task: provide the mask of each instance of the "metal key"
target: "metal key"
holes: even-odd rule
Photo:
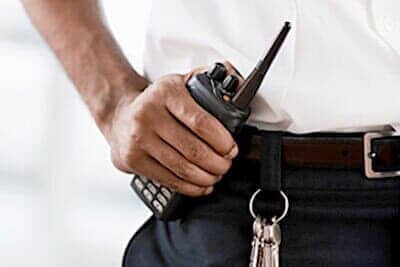
[[[265,225],[265,220],[263,219],[259,216],[257,216],[254,221],[253,226],[253,239],[251,244],[252,246],[250,258],[250,262],[249,267],[260,267],[263,265],[261,265],[263,261],[263,250],[262,246],[263,240],[263,233]]]
[[[262,255],[263,253],[262,267],[279,267],[279,247],[281,240],[281,233],[279,224],[276,223],[274,219],[273,220],[272,224],[268,224],[264,226],[263,233],[263,245],[262,243],[263,251]]]
[[[286,216],[289,208],[289,201],[286,195],[283,191],[280,191],[281,196],[283,197],[285,206],[282,214],[278,217],[274,216],[271,220],[267,220],[258,215],[254,211],[253,206],[255,198],[261,191],[259,188],[252,196],[249,203],[249,209],[250,213],[254,219],[253,228],[253,240],[251,244],[252,246],[249,267],[279,267],[279,248],[281,241],[281,232],[280,227],[278,223]]]

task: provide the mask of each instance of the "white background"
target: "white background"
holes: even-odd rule
[[[79,96],[62,71],[54,57],[28,20],[18,0],[0,0],[0,7],[0,266],[12,267],[17,266],[80,266],[120,266],[124,249],[131,236],[149,214],[131,190],[129,186],[130,176],[120,173],[114,169],[109,159],[108,146],[92,120]],[[150,1],[103,0],[104,10],[111,28],[134,66],[140,70],[142,59],[142,45],[150,7]]]

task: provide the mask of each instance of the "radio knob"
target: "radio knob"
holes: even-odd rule
[[[234,94],[235,94],[237,86],[238,86],[239,81],[237,77],[233,75],[228,75],[223,81],[222,86],[223,90],[228,94],[231,96]]]
[[[223,82],[227,74],[227,71],[224,65],[223,64],[218,62],[212,65],[207,72],[207,75],[213,80],[219,82]]]

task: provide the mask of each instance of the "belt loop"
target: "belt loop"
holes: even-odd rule
[[[260,188],[267,192],[265,193],[271,192],[275,193],[281,191],[281,180],[282,176],[281,172],[282,162],[282,132],[264,132],[263,130],[262,135],[262,144],[260,162]]]

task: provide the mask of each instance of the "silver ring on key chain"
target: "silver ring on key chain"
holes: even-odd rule
[[[284,200],[284,210],[280,217],[279,217],[273,222],[278,223],[287,215],[287,214],[289,207],[289,201],[287,196],[281,189],[280,194]],[[253,209],[255,199],[258,194],[263,190],[261,189],[257,189],[253,194],[251,197],[249,204],[249,210],[252,216],[254,220],[257,216],[254,211],[254,207]]]
[[[284,192],[280,190],[280,195],[283,197],[285,205],[283,212],[280,217],[274,216],[270,221],[270,222],[260,216],[255,214],[253,206],[256,197],[261,191],[261,189],[257,189],[251,197],[249,204],[249,210],[251,214],[254,219],[253,228],[253,239],[251,245],[252,246],[250,258],[250,262],[249,266],[252,267],[264,266],[269,267],[279,267],[279,246],[281,242],[281,232],[280,227],[278,223],[286,216],[289,208],[289,202],[288,198]]]

